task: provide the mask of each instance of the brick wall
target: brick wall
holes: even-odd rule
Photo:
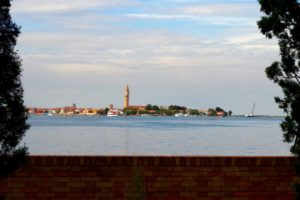
[[[293,192],[291,188],[296,179],[293,167],[295,159],[291,157],[139,157],[106,156],[96,157],[80,156],[76,157],[64,156],[32,156],[28,158],[28,163],[5,181],[0,183],[0,194],[7,193],[7,199],[91,199],[117,199],[121,200],[134,199],[143,199],[154,200],[168,199],[172,200],[181,199],[224,200],[293,200]]]

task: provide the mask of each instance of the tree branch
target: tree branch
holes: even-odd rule
[[[294,77],[299,85],[300,85],[300,77],[295,73],[297,72],[293,72],[294,76]]]

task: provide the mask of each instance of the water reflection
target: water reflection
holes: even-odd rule
[[[117,118],[113,119],[92,117],[80,117],[66,118],[42,116],[40,117],[31,117],[30,122],[32,126],[23,141],[29,146],[30,153],[34,155],[139,155],[277,155],[290,155],[289,150],[289,144],[282,143],[282,134],[279,125],[281,119],[271,118],[250,119],[240,118],[225,118],[221,119],[203,118],[184,118],[180,119],[174,118],[153,117],[141,118]]]

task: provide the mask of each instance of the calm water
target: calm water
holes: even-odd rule
[[[114,118],[78,116],[74,117],[44,116],[32,116],[29,120],[31,127],[24,140],[32,155],[142,155],[275,155],[290,155],[289,149],[290,144],[287,144],[282,141],[282,134],[279,125],[282,119],[280,118],[247,118],[241,117],[219,118],[193,117],[184,118],[168,117],[118,117]]]

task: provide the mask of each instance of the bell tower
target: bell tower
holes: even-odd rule
[[[129,105],[129,89],[128,85],[126,85],[124,95],[124,108],[127,108]]]

